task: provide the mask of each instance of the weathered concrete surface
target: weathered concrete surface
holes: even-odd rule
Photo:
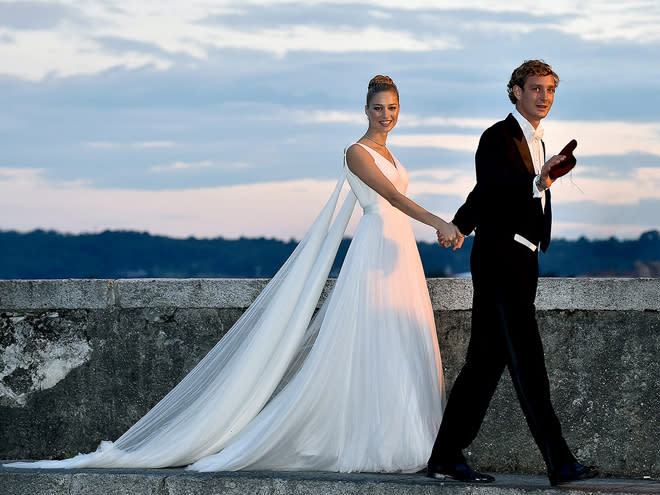
[[[601,478],[582,481],[558,487],[550,487],[545,476],[498,475],[494,484],[472,485],[454,482],[440,482],[428,479],[422,474],[405,475],[361,474],[344,474],[309,472],[280,473],[248,472],[194,473],[177,469],[143,470],[97,470],[49,471],[0,469],[0,493],[7,495],[33,495],[37,494],[66,495],[98,494],[109,495],[231,495],[259,494],[280,495],[351,495],[355,494],[428,495],[441,493],[445,495],[523,495],[531,494],[558,495],[612,494],[623,495],[647,495],[660,493],[660,482],[656,480],[610,479]]]
[[[158,307],[177,308],[216,307],[221,308],[246,308],[256,297],[269,280],[263,279],[132,279],[110,280],[84,279],[66,279],[64,280],[0,280],[0,309],[5,310],[45,309],[49,308],[68,309],[94,309]]]
[[[231,326],[264,286],[265,280],[112,280],[0,281],[0,458],[41,458],[60,457],[95,449],[101,439],[115,439],[177,383]],[[603,472],[620,476],[660,476],[660,279],[541,279],[537,307],[555,406],[569,443],[580,459],[600,465]],[[527,428],[508,377],[503,377],[480,434],[468,452],[472,464],[484,470],[502,472],[541,473],[544,466]],[[463,279],[433,279],[429,282],[448,387],[460,369],[469,337],[471,297],[471,281]]]
[[[269,280],[263,279],[131,279],[109,280],[87,279],[67,279],[63,280],[0,280],[0,310],[83,309],[135,308],[154,307],[181,308],[246,308],[256,297]],[[660,306],[660,278],[618,279],[608,278],[594,279],[540,278],[537,300],[537,310],[569,309],[600,310],[658,310]],[[472,286],[470,279],[437,278],[427,280],[434,310],[467,310],[471,308]],[[329,280],[321,300],[334,285],[334,280]]]

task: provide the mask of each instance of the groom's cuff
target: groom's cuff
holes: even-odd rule
[[[528,240],[524,237],[518,234],[514,234],[514,240],[530,249],[532,251],[536,251],[538,246],[534,244]]]
[[[537,178],[541,176],[540,175],[536,175],[532,181],[533,194],[533,198],[541,198],[543,194],[544,191],[539,191],[539,190],[536,184],[537,184]]]

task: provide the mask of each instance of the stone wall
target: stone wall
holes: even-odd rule
[[[0,281],[0,459],[55,458],[95,449],[100,440],[117,438],[182,378],[231,326],[267,282],[261,280],[191,279],[157,280],[78,280]],[[621,476],[660,476],[660,279],[541,279],[537,306],[555,407],[563,425],[566,438],[580,459],[600,465],[604,473]],[[523,419],[508,375],[503,377],[480,434],[467,453],[475,467],[490,471],[543,472],[544,466]],[[471,281],[466,279],[429,279],[429,284],[447,383],[450,387],[461,365],[469,337],[471,296]]]

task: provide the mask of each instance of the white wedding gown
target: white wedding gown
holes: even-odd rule
[[[188,469],[203,471],[251,470],[306,470],[352,472],[414,472],[426,465],[441,419],[443,407],[443,378],[432,309],[419,255],[408,217],[386,201],[343,166],[352,191],[332,224],[332,219],[343,179],[304,239],[246,313],[185,379],[116,442],[102,442],[97,451],[63,460],[14,463],[6,466],[39,468],[120,467],[160,467],[188,465]],[[332,293],[316,315],[312,316],[356,200],[364,210]],[[396,166],[366,146],[377,165],[398,190],[405,193],[409,174],[395,158]]]

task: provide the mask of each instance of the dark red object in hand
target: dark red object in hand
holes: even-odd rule
[[[565,158],[561,162],[550,169],[549,174],[550,179],[554,180],[565,175],[575,167],[576,163],[576,159],[573,153],[577,145],[577,141],[573,139],[560,151],[559,155],[563,155]]]

